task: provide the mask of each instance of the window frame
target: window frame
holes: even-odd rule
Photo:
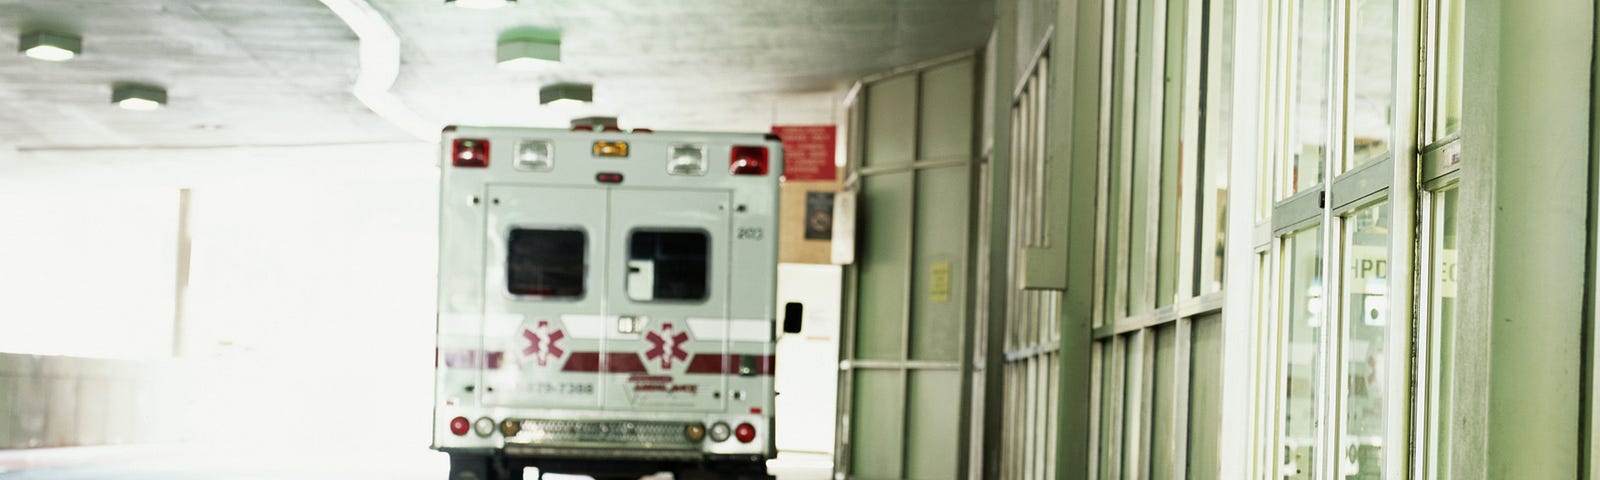
[[[577,224],[515,223],[510,223],[500,232],[505,244],[501,259],[504,266],[504,288],[500,290],[503,296],[514,301],[525,302],[579,303],[588,299],[590,292],[589,277],[592,269],[591,254],[591,235],[587,227]],[[580,276],[580,294],[573,296],[537,295],[515,293],[512,289],[512,234],[519,230],[562,232],[578,232],[582,237],[582,272]]]
[[[622,282],[623,296],[633,303],[646,304],[689,305],[705,305],[712,297],[712,290],[716,267],[713,236],[711,232],[703,228],[675,226],[632,226],[627,232],[622,259]],[[635,236],[641,232],[646,233],[699,233],[705,240],[705,271],[702,297],[695,299],[653,299],[645,300],[632,297],[628,283],[631,278],[628,263],[632,258]]]

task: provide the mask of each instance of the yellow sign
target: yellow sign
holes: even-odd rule
[[[929,282],[929,301],[940,303],[949,302],[951,282],[950,284],[951,264],[948,262],[933,263],[930,267]]]

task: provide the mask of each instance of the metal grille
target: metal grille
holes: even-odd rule
[[[1049,238],[1047,197],[1046,126],[1049,57],[1040,56],[1022,83],[1012,107],[1010,230],[1011,241],[1008,270],[1015,286],[1009,293],[1005,333],[1004,397],[1001,477],[1007,479],[1043,479],[1056,477],[1056,426],[1058,417],[1059,357],[1061,292],[1021,289],[1019,253],[1026,248],[1047,246],[1053,241],[1065,241]]]

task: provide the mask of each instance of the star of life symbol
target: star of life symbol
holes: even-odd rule
[[[531,356],[537,360],[539,366],[547,366],[550,360],[559,358],[564,354],[564,350],[559,346],[559,342],[564,336],[564,331],[557,329],[552,331],[548,321],[540,320],[535,329],[524,329],[521,335],[529,341],[529,346],[523,349],[522,353],[525,357]]]
[[[661,369],[671,369],[674,360],[687,360],[689,354],[682,347],[689,339],[688,333],[680,331],[674,334],[672,323],[663,323],[660,332],[648,332],[645,338],[653,347],[645,352],[646,361],[660,359]]]

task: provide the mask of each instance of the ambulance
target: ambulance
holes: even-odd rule
[[[442,139],[436,375],[433,447],[450,455],[450,480],[516,480],[531,466],[540,473],[588,474],[599,479],[633,479],[659,472],[673,472],[677,478],[766,479],[765,461],[776,455],[773,442],[778,194],[784,151],[775,135],[625,131],[611,126],[565,129],[446,127]]]

